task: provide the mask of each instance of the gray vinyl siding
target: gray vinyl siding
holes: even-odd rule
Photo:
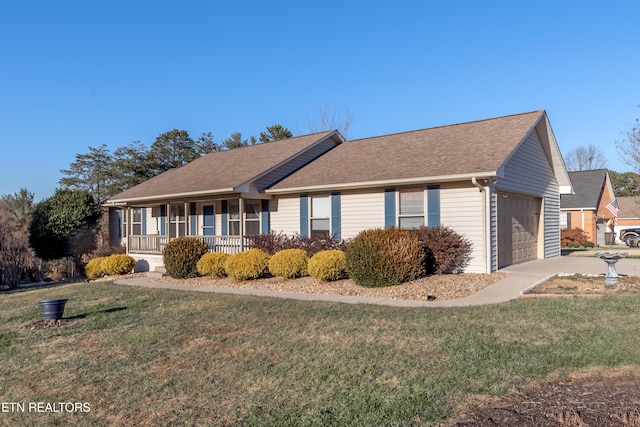
[[[109,245],[112,247],[120,247],[123,245],[124,241],[121,231],[122,222],[121,221],[120,216],[125,214],[124,210],[120,211],[119,209],[115,208],[109,208],[107,213],[108,217],[109,231]]]
[[[490,263],[490,273],[498,270],[497,238],[498,229],[497,208],[497,194],[494,187],[492,185],[490,192],[490,225],[489,223],[490,231],[490,245],[491,251],[489,263]]]
[[[279,181],[307,164],[336,146],[338,144],[332,139],[328,139],[292,159],[285,164],[255,181],[253,185],[259,192]]]
[[[498,191],[507,191],[542,198],[542,212],[544,243],[543,241],[544,258],[560,256],[559,211],[560,201],[559,186],[554,175],[549,159],[543,149],[536,132],[532,131],[518,148],[504,166],[504,177],[499,179],[496,187]]]

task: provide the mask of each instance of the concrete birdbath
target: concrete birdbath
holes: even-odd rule
[[[605,285],[609,285],[616,284],[619,276],[616,270],[615,265],[620,258],[628,257],[628,253],[611,253],[607,252],[603,253],[598,252],[593,255],[600,258],[606,262],[608,266],[608,270],[605,277]]]

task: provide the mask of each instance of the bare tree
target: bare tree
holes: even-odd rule
[[[617,149],[622,161],[637,172],[640,172],[640,119],[636,119],[635,124],[627,131],[623,140],[616,143]]]
[[[599,148],[592,144],[587,145],[589,146],[579,146],[569,151],[565,159],[566,165],[569,171],[579,171],[599,169],[606,167],[606,158]]]
[[[331,112],[327,105],[321,104],[316,106],[316,112],[314,117],[308,119],[310,131],[314,133],[329,130],[338,130],[344,137],[348,139],[348,131],[353,119],[351,113],[347,110],[343,118],[336,112],[335,107]]]

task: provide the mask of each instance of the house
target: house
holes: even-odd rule
[[[619,208],[617,221],[614,227],[614,230],[618,243],[624,243],[619,240],[621,230],[625,229],[634,228],[640,229],[640,196],[627,196],[623,197],[617,197],[616,200]]]
[[[561,196],[561,216],[560,225],[561,229],[568,228],[581,228],[587,236],[588,240],[598,245],[612,244],[612,241],[606,242],[607,233],[614,233],[615,214],[606,207],[615,199],[613,187],[608,171],[604,169],[589,170],[569,172],[575,194],[569,194]]]
[[[572,192],[571,183],[545,111],[534,112],[376,137],[347,141],[335,130],[227,151],[211,153],[181,168],[169,171],[113,197],[107,203],[113,224],[111,232],[126,245],[127,252],[140,262],[139,270],[162,265],[162,247],[170,238],[185,235],[201,236],[213,250],[235,252],[246,248],[248,235],[273,232],[298,233],[303,236],[319,234],[348,239],[365,229],[395,226],[411,229],[421,225],[447,225],[463,235],[473,244],[472,260],[466,271],[488,273],[514,263],[560,255],[560,194]]]

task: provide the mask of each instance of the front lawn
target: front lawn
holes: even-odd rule
[[[589,248],[562,248],[561,252],[563,256],[592,257],[597,253],[616,253],[620,252],[628,254],[628,258],[640,258],[640,248],[636,247],[629,247],[625,245],[617,245],[615,246],[608,246]]]
[[[3,425],[243,425],[435,425],[453,414],[457,406],[473,395],[500,395],[554,373],[596,366],[609,367],[640,364],[640,297],[621,297],[527,300],[483,307],[413,309],[132,288],[107,282],[74,284],[53,288],[0,294],[0,401],[3,405],[0,420]],[[64,324],[47,328],[34,327],[40,316],[36,301],[45,298],[68,298]],[[81,403],[84,410],[65,411],[74,406],[51,405],[49,412],[46,403]],[[29,403],[44,403],[31,412]],[[24,403],[24,413],[15,404]]]

